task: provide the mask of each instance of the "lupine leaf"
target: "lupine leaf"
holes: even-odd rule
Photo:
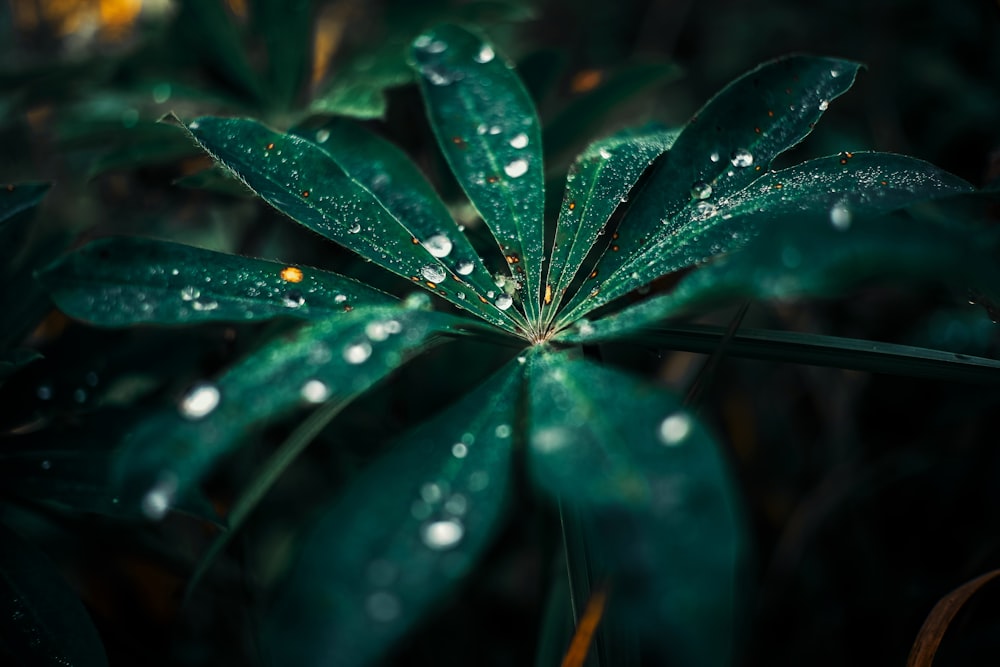
[[[591,542],[606,567],[614,607],[608,610],[622,623],[639,631],[659,652],[662,664],[689,665],[728,665],[735,618],[734,586],[745,533],[736,509],[736,494],[721,452],[712,439],[671,393],[644,385],[631,376],[566,354],[545,351],[532,354],[528,362],[529,416],[528,452],[531,477],[543,492],[564,505],[579,510],[586,521]]]
[[[405,222],[383,207],[372,192],[347,174],[323,148],[299,136],[277,133],[253,120],[202,117],[187,126],[194,137],[209,153],[238,176],[264,200],[296,221],[385,268],[414,282],[498,326],[513,330],[508,317],[436,257],[403,226]]]
[[[497,240],[514,278],[522,287],[520,294],[527,318],[531,322],[538,320],[543,251],[543,232],[542,219],[544,201],[542,151],[538,117],[530,97],[508,62],[480,37],[454,25],[442,25],[424,33],[415,40],[411,52],[412,65],[418,74],[429,118],[442,151],[459,182]]]
[[[607,289],[627,279],[631,272],[621,268],[644,257],[659,240],[694,217],[699,204],[734,194],[765,173],[774,157],[803,140],[831,101],[851,87],[860,65],[844,60],[806,56],[792,56],[766,63],[732,82],[708,102],[687,124],[670,150],[658,164],[642,190],[636,196],[619,228],[621,252],[605,254],[597,268],[597,276],[586,283],[568,307],[575,317],[610,300]],[[587,299],[595,288],[604,295]]]
[[[195,385],[179,402],[177,407],[145,420],[128,438],[117,466],[124,503],[140,499],[147,515],[157,519],[167,510],[172,496],[189,488],[214,462],[240,444],[252,430],[314,404],[327,401],[349,402],[417,353],[433,344],[439,333],[456,329],[464,321],[447,315],[403,307],[368,306],[308,324],[289,337],[282,336],[244,358],[215,379]]]
[[[334,504],[323,511],[317,523],[310,528],[288,582],[266,622],[266,635],[277,659],[302,666],[337,664],[347,667],[373,664],[457,584],[491,543],[504,517],[510,486],[513,429],[522,373],[516,362],[496,374],[455,405],[400,438],[387,452],[356,478]]]
[[[271,319],[284,316],[315,320],[347,312],[357,306],[393,303],[395,298],[344,276],[321,270],[225,254],[173,243],[139,238],[114,238],[95,241],[58,261],[40,275],[56,304],[67,314],[95,325],[115,327],[144,323],[165,324],[190,324],[209,321],[246,321]]]

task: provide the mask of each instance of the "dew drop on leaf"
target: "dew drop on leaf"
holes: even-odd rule
[[[474,263],[468,260],[459,262],[455,269],[458,274],[463,275],[468,275],[472,273],[474,269]]]
[[[435,521],[424,525],[421,529],[421,537],[425,545],[430,548],[436,550],[443,550],[451,548],[455,546],[461,541],[464,536],[464,527],[460,522],[454,519]]]
[[[302,387],[300,392],[303,399],[309,403],[317,404],[323,402],[329,397],[330,391],[328,386],[320,380],[313,379],[306,382]]]
[[[316,132],[316,141],[321,144],[326,142],[330,138],[330,131],[325,129],[321,129]]]
[[[345,347],[343,351],[343,356],[346,361],[351,364],[360,364],[369,359],[372,353],[372,346],[367,340],[356,342]]]
[[[210,299],[198,298],[192,304],[192,308],[197,311],[208,311],[215,310],[219,306],[218,302]]]
[[[180,401],[179,410],[182,416],[191,420],[201,419],[209,414],[219,405],[221,395],[217,386],[209,382],[201,382],[191,388]]]
[[[820,111],[826,111],[829,107],[829,101],[827,100],[822,100],[819,105],[818,107]]]
[[[161,475],[156,483],[144,496],[141,502],[141,508],[144,515],[153,520],[161,520],[166,514],[172,504],[178,488],[178,481],[175,475],[168,472]]]
[[[736,167],[741,168],[749,167],[753,162],[754,159],[751,153],[745,148],[738,148],[731,154],[731,164]]]
[[[688,415],[681,413],[676,413],[669,416],[662,421],[660,425],[659,432],[660,439],[663,444],[667,446],[675,446],[681,444],[691,432],[691,421]]]
[[[605,148],[600,148],[599,153],[600,157],[604,159],[609,159],[612,157],[612,153],[608,150]]]
[[[465,458],[468,452],[467,446],[463,443],[456,443],[452,446],[451,451],[453,456],[460,459]]]
[[[297,291],[289,291],[284,294],[283,299],[283,306],[290,308],[300,308],[305,302],[305,300],[301,293]]]
[[[449,255],[453,247],[452,241],[446,236],[442,234],[437,234],[427,239],[424,243],[424,247],[436,258],[443,258]],[[440,282],[443,277],[433,282]]]
[[[703,181],[699,181],[692,184],[690,192],[692,197],[695,199],[702,200],[709,198],[711,196],[713,189],[711,185]]]
[[[424,266],[420,269],[421,274],[426,280],[434,283],[438,283],[444,281],[446,277],[446,273],[444,269],[437,265],[433,265],[429,264]]]
[[[830,211],[830,221],[834,228],[840,231],[845,231],[851,226],[852,216],[850,209],[843,202],[839,202],[832,207]]]
[[[348,228],[348,233],[353,234],[359,233],[361,230],[361,226],[359,223],[355,223]]]
[[[195,287],[191,286],[186,286],[180,290],[180,295],[183,301],[191,301],[197,299],[201,294],[199,289]]]
[[[720,158],[720,156],[718,152],[714,152],[710,154],[710,161],[714,163],[718,162]]]
[[[517,159],[505,165],[504,170],[507,175],[512,178],[516,178],[521,176],[527,172],[528,166],[528,162],[523,159]]]
[[[527,134],[523,133],[519,133],[512,138],[509,143],[512,148],[519,149],[525,148],[528,145],[529,141]]]
[[[717,207],[712,203],[705,201],[700,201],[696,207],[696,213],[698,218],[704,220],[716,215],[717,211]]]
[[[481,64],[487,63],[493,60],[495,56],[495,52],[489,44],[484,44],[474,58],[475,61]]]
[[[513,304],[513,300],[508,294],[502,294],[496,298],[495,303],[496,307],[502,310],[507,310]]]

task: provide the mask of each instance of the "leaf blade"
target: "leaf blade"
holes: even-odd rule
[[[444,24],[424,33],[413,42],[410,62],[417,74],[429,118],[440,148],[464,191],[483,218],[501,249],[512,275],[522,286],[520,292],[527,319],[531,324],[538,320],[543,256],[543,226],[544,186],[540,126],[534,106],[527,92],[506,61],[496,53],[491,45],[472,33],[456,26]]]
[[[457,583],[492,540],[504,516],[512,451],[511,427],[516,409],[521,370],[516,362],[505,367],[454,406],[404,436],[391,450],[366,469],[313,526],[284,594],[267,620],[267,638],[281,658],[302,665],[338,664],[348,666],[370,664],[420,619],[426,609]]]
[[[287,317],[315,320],[350,311],[356,306],[394,303],[395,298],[357,281],[331,272],[226,254],[168,242],[139,238],[124,237],[96,241],[59,260],[45,270],[40,276],[56,304],[69,315],[98,326],[115,327],[143,324],[190,324],[212,321],[256,321]]]

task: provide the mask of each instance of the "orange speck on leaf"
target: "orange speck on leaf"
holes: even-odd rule
[[[570,202],[568,205],[569,210],[573,211],[576,207],[576,203],[574,202]]]
[[[603,74],[601,70],[595,69],[587,69],[579,72],[573,77],[570,86],[571,91],[575,93],[583,93],[594,89],[603,81]]]
[[[310,192],[309,190],[305,190],[301,193],[304,198],[308,198],[310,196]]]
[[[266,150],[273,150],[275,146],[276,145],[272,142],[270,143],[268,143],[266,147]]]
[[[553,298],[552,289],[551,285],[546,285],[544,297],[544,302],[546,305],[551,304]]]
[[[298,283],[303,280],[303,273],[299,268],[291,266],[283,268],[280,273],[280,277],[287,282]]]

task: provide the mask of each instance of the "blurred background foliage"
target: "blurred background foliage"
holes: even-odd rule
[[[116,514],[101,467],[117,437],[156,406],[259,344],[283,325],[104,331],[83,327],[54,312],[31,280],[31,273],[68,248],[109,233],[153,236],[258,257],[289,258],[374,279],[371,268],[281,219],[216,170],[183,135],[156,121],[170,111],[184,119],[208,113],[257,117],[280,129],[316,124],[323,115],[353,115],[404,147],[430,176],[475,238],[476,222],[434,148],[401,51],[427,25],[445,17],[480,25],[516,62],[542,112],[551,181],[558,184],[571,157],[594,137],[649,120],[681,125],[716,89],[761,61],[794,51],[858,59],[870,68],[788,161],[860,148],[899,152],[927,160],[984,187],[1000,179],[1000,3],[969,0],[770,1],[682,0],[427,2],[352,0],[272,3],[261,0],[8,0],[0,6],[0,182],[53,182],[38,211],[22,213],[3,228],[3,384],[0,388],[0,518],[45,551],[85,603],[113,665],[259,665],[258,615],[293,544],[294,527],[317,501],[331,497],[387,438],[426,413],[422,387],[446,352],[436,351],[351,407],[276,488],[185,607],[179,595],[194,563],[216,533],[208,518],[224,511],[253,468],[295,425],[285,424],[254,435],[253,445],[218,470],[190,511],[152,527]],[[996,386],[949,383],[726,358],[705,395],[704,415],[729,446],[755,530],[742,665],[901,665],[926,614],[938,599],[961,583],[999,566],[1000,455],[995,446]],[[389,660],[393,664],[531,665],[538,647],[554,546],[546,523],[515,519],[468,584]],[[967,303],[967,295],[941,291],[914,293],[884,285],[835,300],[751,308],[746,325],[893,341],[996,357],[998,333],[984,309]],[[1000,590],[988,585],[957,618],[935,664],[994,664],[1000,652]],[[684,389],[701,365],[701,356],[637,346],[605,350],[607,358]],[[493,353],[471,345],[446,362],[472,384],[496,366]],[[958,209],[990,228],[1000,217],[997,206],[952,201],[927,213],[945,218]],[[463,385],[446,383],[434,402],[444,406]],[[39,474],[39,459],[67,477]]]

